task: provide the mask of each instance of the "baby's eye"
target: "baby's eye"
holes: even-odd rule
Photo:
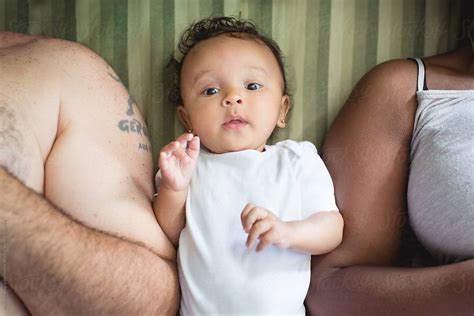
[[[209,89],[205,89],[202,93],[202,95],[207,96],[213,95],[218,93],[220,90],[217,88],[207,88]]]
[[[249,90],[258,90],[262,88],[263,86],[261,84],[255,83],[250,83],[245,87]]]

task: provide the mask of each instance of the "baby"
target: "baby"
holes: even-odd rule
[[[178,116],[189,131],[161,149],[159,160],[159,171],[156,178],[157,192],[154,204],[155,215],[164,232],[178,249],[178,266],[182,296],[180,309],[181,315],[222,314],[305,314],[304,301],[309,286],[311,256],[327,253],[338,246],[342,238],[343,222],[336,206],[331,178],[312,143],[287,140],[273,145],[265,145],[274,129],[286,127],[285,118],[290,107],[284,68],[280,49],[276,43],[260,34],[252,23],[231,17],[222,17],[203,20],[192,25],[182,36],[179,48],[184,57],[178,66]]]

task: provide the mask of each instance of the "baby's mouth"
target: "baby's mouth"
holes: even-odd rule
[[[239,116],[231,116],[226,119],[223,124],[224,127],[235,129],[243,127],[247,125],[248,123],[246,120]]]

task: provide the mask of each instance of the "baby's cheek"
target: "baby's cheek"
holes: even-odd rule
[[[195,131],[195,133],[200,139],[201,145],[208,149],[212,152],[218,152],[219,146],[219,141],[218,137],[214,136],[215,134],[206,129],[202,129],[201,131]]]

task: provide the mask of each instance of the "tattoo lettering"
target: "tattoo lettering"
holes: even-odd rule
[[[129,96],[128,103],[128,108],[126,114],[130,116],[133,116],[134,114],[133,106],[135,103],[135,102],[131,96]]]
[[[150,141],[149,131],[143,123],[134,118],[128,119],[123,119],[118,122],[118,128],[123,132],[129,134],[135,134],[141,136],[145,136],[148,141]],[[135,114],[134,105],[136,105],[135,101],[131,95],[128,95],[126,115],[132,118]],[[125,87],[120,79],[114,71],[110,65],[107,65],[107,72],[110,77],[117,82],[121,84]],[[138,143],[138,149],[148,151],[149,145]]]
[[[139,149],[143,150],[148,151],[148,145],[141,143],[140,142],[138,149],[141,150]]]
[[[108,74],[111,78],[119,83],[126,89],[125,85],[123,83],[119,77],[116,74],[110,65],[107,65],[107,70]],[[129,116],[133,116],[134,114],[134,112],[133,105],[136,104],[136,103],[132,96],[129,95],[128,101],[128,106],[126,114]]]
[[[135,119],[130,120],[124,119],[125,120],[121,120],[118,124],[118,128],[123,132],[129,134],[135,134],[137,135],[146,137],[147,140],[150,141],[149,131],[148,130],[144,124],[140,123],[141,122]],[[149,150],[149,145],[140,142],[138,145],[138,150],[143,150],[148,152]]]
[[[142,135],[142,133],[145,137],[149,138],[149,134],[148,129],[137,120],[135,119],[131,119],[133,120],[121,120],[118,124],[119,129],[124,132],[127,133],[134,133],[138,135]]]

